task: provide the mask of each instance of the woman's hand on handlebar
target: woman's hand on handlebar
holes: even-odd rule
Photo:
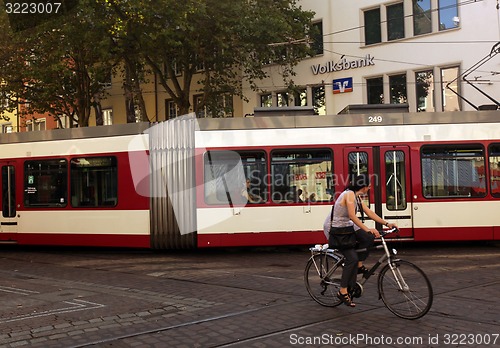
[[[376,238],[380,237],[380,234],[378,230],[374,228],[369,229],[367,232],[373,234]]]

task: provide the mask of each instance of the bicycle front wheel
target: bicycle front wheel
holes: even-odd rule
[[[312,256],[307,263],[304,273],[304,280],[306,288],[310,296],[318,303],[324,306],[331,307],[337,306],[342,303],[337,296],[340,286],[340,281],[342,273],[342,267],[340,264],[340,257],[324,253]]]
[[[409,262],[401,260],[395,260],[388,264],[381,270],[378,280],[378,286],[380,295],[386,307],[397,316],[406,319],[417,319],[423,316],[430,310],[433,300],[433,292],[431,284],[428,278],[422,270],[415,265]]]

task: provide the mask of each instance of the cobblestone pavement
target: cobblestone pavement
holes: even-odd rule
[[[500,347],[500,245],[483,243],[407,244],[395,242],[401,258],[413,262],[422,268],[432,281],[435,295],[433,307],[427,315],[417,320],[400,319],[387,310],[378,298],[376,277],[370,279],[355,309],[344,306],[329,308],[320,306],[309,297],[303,284],[303,270],[309,256],[307,248],[266,248],[156,252],[131,250],[0,247],[0,294],[2,301],[0,312],[0,347],[283,347],[325,347],[342,346],[365,347],[380,345],[391,347]],[[381,251],[374,251],[366,264],[374,263]]]

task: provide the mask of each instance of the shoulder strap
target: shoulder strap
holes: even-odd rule
[[[361,220],[364,224],[365,220],[365,219],[363,207],[361,202],[361,198],[360,200],[359,196],[356,196],[356,198],[358,209],[360,212],[361,216]]]
[[[335,208],[335,202],[333,202],[332,208],[332,212],[330,214],[330,226],[332,225],[333,217],[333,208]]]

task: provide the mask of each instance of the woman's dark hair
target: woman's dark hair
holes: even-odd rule
[[[351,190],[355,192],[358,191],[363,188],[366,187],[370,186],[370,179],[368,175],[366,174],[361,174],[356,176],[355,176],[347,187],[347,189]]]

